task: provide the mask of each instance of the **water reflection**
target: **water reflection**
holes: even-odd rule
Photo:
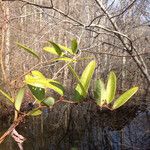
[[[130,150],[144,150],[149,149],[150,145],[150,112],[146,110],[144,111],[140,111],[138,106],[122,107],[122,108],[112,112],[107,110],[102,111],[98,109],[96,105],[92,103],[87,103],[85,102],[78,105],[66,104],[62,103],[57,105],[51,110],[46,110],[41,117],[30,118],[17,128],[18,131],[27,138],[24,144],[24,149],[27,150],[70,150],[74,148],[81,150],[123,150],[121,149]],[[17,150],[18,148],[16,143],[9,137],[4,143],[0,145],[0,150]],[[3,127],[1,123],[0,129],[6,129],[6,123]]]

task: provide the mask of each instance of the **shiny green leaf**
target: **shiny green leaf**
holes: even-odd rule
[[[60,47],[55,43],[51,41],[49,41],[53,47],[53,49],[48,49],[50,50],[46,49],[46,51],[50,52],[54,54],[58,54],[56,55],[61,56],[62,55],[62,51]],[[45,48],[43,49],[45,50]]]
[[[12,98],[6,93],[2,90],[0,88],[0,93],[4,96],[12,103],[14,103],[14,99]]]
[[[86,91],[83,86],[81,82],[79,77],[75,71],[70,64],[69,66],[68,64],[68,67],[73,75],[77,80],[79,85],[80,85],[81,89],[84,94],[82,95],[86,95]],[[76,99],[76,97],[74,96],[75,101]]]
[[[25,88],[24,87],[20,89],[16,97],[14,105],[16,110],[19,111],[20,111],[21,105],[22,104],[25,92]]]
[[[32,71],[31,73],[34,77],[41,78],[45,78],[45,77],[42,73],[37,70]]]
[[[32,94],[37,100],[42,101],[44,98],[45,100],[45,89],[43,88],[37,87],[30,85],[28,85],[29,88]]]
[[[63,54],[64,53],[58,53],[54,47],[44,47],[43,50],[52,54],[57,55],[59,56]]]
[[[77,40],[75,39],[74,38],[71,42],[71,48],[73,53],[76,54],[78,46]]]
[[[90,83],[91,80],[96,66],[96,62],[95,61],[91,61],[86,67],[81,76],[80,81],[83,86],[85,90],[85,93],[81,87],[81,85],[79,84],[76,86],[74,96],[75,100],[80,101],[87,96],[87,94]]]
[[[62,57],[54,59],[54,61],[60,61],[73,62],[78,62],[76,60],[68,57]]]
[[[35,76],[35,73],[33,77],[33,75],[26,75],[25,78],[25,83],[35,87],[38,87],[37,90],[39,89],[38,88],[40,89],[44,92],[42,89],[49,88],[53,90],[61,95],[65,94],[64,93],[64,90],[62,85],[57,81],[50,79],[48,79],[44,77],[39,76]],[[44,94],[43,92],[42,96]]]
[[[70,53],[71,54],[73,54],[72,49],[69,48],[65,46],[58,44],[58,45],[61,49]]]
[[[137,92],[138,88],[139,87],[134,87],[130,89],[121,95],[114,103],[112,109],[116,109],[120,107],[124,104]]]
[[[46,86],[50,88],[62,96],[64,95],[64,90],[63,86],[59,83],[53,82],[48,82],[50,83]]]
[[[55,80],[51,79],[47,79],[48,82],[57,83],[55,84],[60,84],[61,86],[61,83]]]
[[[35,57],[39,59],[40,59],[38,55],[35,51],[28,47],[19,43],[16,43],[19,47],[23,49],[34,56]]]
[[[38,79],[37,77],[35,78],[31,75],[26,75],[25,78],[25,83],[36,87],[42,88],[46,88],[47,80],[45,79]]]
[[[111,103],[113,100],[115,96],[116,90],[116,77],[115,73],[111,71],[109,74],[108,79],[106,90],[106,100],[107,104]]]
[[[55,102],[55,99],[52,97],[48,97],[42,101],[43,104],[49,107],[49,106],[53,106]]]

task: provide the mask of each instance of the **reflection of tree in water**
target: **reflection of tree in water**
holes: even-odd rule
[[[149,112],[145,112],[141,114],[136,117],[130,124],[125,127],[124,128],[122,132],[123,132],[124,136],[123,141],[123,145],[126,145],[126,147],[132,147],[136,149],[148,149],[150,146],[150,123],[149,125],[150,119],[149,121],[150,114]]]
[[[42,116],[38,118],[33,118],[26,120],[26,124],[19,126],[20,131],[18,131],[28,139],[24,144],[24,149],[61,149],[68,150],[72,147],[77,147],[82,150],[105,150],[114,149],[118,150],[121,149],[146,149],[149,145],[149,123],[148,125],[149,113],[147,112],[139,113],[139,109],[138,106],[124,106],[119,109],[114,111],[104,110],[100,110],[95,104],[88,102],[84,102],[78,105],[74,104],[66,104],[62,103],[56,104],[52,110],[46,110]],[[10,141],[12,147],[16,147]]]

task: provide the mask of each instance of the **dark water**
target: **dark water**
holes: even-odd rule
[[[21,134],[27,138],[23,145],[25,150],[150,150],[150,113],[149,108],[145,107],[141,109],[141,106],[125,106],[115,111],[103,110],[98,109],[95,104],[89,102],[85,102],[78,105],[72,104],[57,104],[53,109],[49,110],[44,110],[43,114],[38,117],[30,118],[26,119],[24,123],[17,127],[17,131]],[[13,140],[10,136],[0,146],[0,150],[18,150],[17,144]],[[0,126],[0,131],[1,133],[10,126],[3,121],[1,121]]]

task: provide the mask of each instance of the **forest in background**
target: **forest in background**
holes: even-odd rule
[[[97,62],[97,67],[95,71],[94,78],[105,78],[110,70],[115,71],[118,77],[119,82],[118,86],[119,91],[125,90],[134,85],[139,85],[141,94],[145,94],[145,89],[147,89],[150,83],[150,48],[149,44],[150,38],[150,4],[149,0],[101,0],[76,0],[30,0],[2,0],[0,3],[0,60],[1,67],[0,76],[1,87],[12,90],[12,95],[15,94],[17,89],[22,86],[23,76],[25,74],[33,69],[41,70],[47,77],[53,76],[55,70],[62,67],[61,63],[49,64],[48,62],[53,56],[42,52],[42,50],[49,40],[65,45],[69,46],[71,39],[76,38],[79,44],[79,50],[83,56],[93,56]],[[59,76],[60,80],[68,89],[68,93],[70,93],[72,87],[75,82],[69,70],[66,68]],[[29,54],[23,51],[17,46],[16,42],[26,45],[35,50],[41,57],[41,62],[39,62]],[[74,66],[74,67],[80,75],[88,61],[88,59]]]
[[[66,149],[108,149],[146,149],[150,147],[149,128],[149,115],[150,105],[149,101],[150,69],[150,48],[149,44],[150,38],[150,0],[1,0],[0,3],[0,130],[0,149],[14,149],[18,146],[20,150],[27,149],[57,149],[60,147]],[[137,95],[126,105],[127,101],[137,92]],[[50,49],[49,53],[43,47]],[[64,50],[62,47],[62,44],[66,46]]]

